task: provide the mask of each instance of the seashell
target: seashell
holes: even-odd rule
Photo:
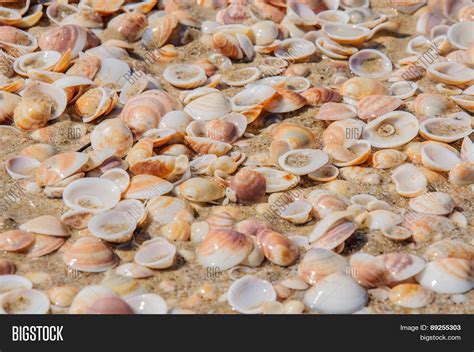
[[[457,185],[468,185],[474,183],[474,164],[469,161],[465,161],[460,163],[453,167],[453,169],[449,173],[449,179],[450,183]]]
[[[112,289],[114,293],[125,299],[134,296],[142,294],[145,292],[142,286],[138,282],[138,281],[133,279],[117,275],[113,275],[107,277],[102,280],[101,285]]]
[[[426,142],[422,147],[421,152],[423,157],[421,157],[423,165],[432,170],[439,171],[443,171],[447,172],[451,170],[454,166],[461,162],[456,150],[456,152],[451,151],[449,148],[445,147],[440,143],[432,142]]]
[[[378,81],[370,78],[364,77],[355,77],[346,81],[341,85],[339,93],[345,98],[348,98],[353,100],[358,101],[367,96],[376,95],[386,95],[388,92],[387,88],[381,83]]]
[[[142,278],[147,278],[153,276],[153,272],[152,270],[148,268],[135,263],[125,263],[127,264],[123,264],[116,268],[115,272],[116,274],[121,276],[135,279]]]
[[[404,163],[407,158],[406,153],[397,150],[391,149],[386,149],[375,152],[372,156],[373,167],[380,169],[386,169],[398,166]]]
[[[474,43],[474,41],[470,35],[474,29],[474,24],[470,21],[462,21],[464,22],[459,22],[451,26],[450,27],[447,33],[447,36],[450,42],[455,48],[463,50],[467,50],[470,45]]]
[[[10,230],[0,234],[0,250],[10,252],[20,252],[28,248],[33,243],[35,239],[34,235],[29,232],[18,230]]]
[[[197,252],[199,263],[204,267],[217,267],[221,270],[226,270],[241,263],[251,252],[253,248],[253,243],[251,239],[245,235],[236,231],[228,229],[221,229],[219,230],[210,230],[199,245]]]
[[[437,94],[423,93],[419,94],[415,100],[414,105],[415,110],[418,115],[425,116],[429,118],[440,116],[446,112],[450,106],[449,100],[445,97],[441,95]]]
[[[229,58],[229,59],[233,59],[238,60],[243,58],[243,52],[237,40],[229,34],[227,34],[220,32],[215,32],[212,36],[212,43],[214,48],[221,54]]]
[[[274,42],[274,41],[278,36],[278,28],[276,24],[272,21],[260,21],[252,25],[251,29],[255,39],[255,44],[264,46],[265,45],[269,45]]]
[[[235,227],[235,230],[246,235],[251,236],[255,236],[261,231],[267,229],[272,229],[272,228],[271,224],[264,220],[254,219],[246,219],[248,220],[243,220],[237,223]]]
[[[347,119],[343,120],[335,121],[329,125],[323,133],[322,140],[324,145],[336,144],[341,146],[346,145],[350,145],[354,140],[358,140],[362,135],[363,128],[365,127],[365,123],[357,119]],[[348,130],[351,133],[347,133]]]
[[[155,221],[162,225],[168,224],[176,219],[178,215],[183,214],[189,214],[190,216],[189,220],[192,221],[193,219],[192,215],[191,210],[185,201],[177,198],[166,196],[158,196],[155,198],[151,198],[146,207],[153,219]]]
[[[130,177],[126,171],[120,168],[113,168],[106,171],[102,174],[100,178],[109,180],[117,184],[122,192],[126,192],[125,191],[128,187],[130,183]]]
[[[118,98],[117,94],[112,90],[107,88],[97,87],[98,88],[93,88],[84,93],[75,103],[75,112],[78,116],[82,117],[83,121],[87,123],[92,121],[96,119],[101,116],[108,114],[115,106],[117,102]]]
[[[237,201],[242,204],[246,204],[246,205],[258,203],[262,200],[266,192],[266,180],[264,176],[260,173],[252,170],[243,169],[236,174],[232,179],[230,185],[230,190],[234,193],[236,193],[231,196]]]
[[[34,218],[26,222],[19,226],[19,229],[24,231],[33,232],[36,234],[39,234],[52,236],[65,237],[69,236],[69,232],[66,226],[59,219],[54,216],[50,215],[42,215]]]
[[[410,200],[409,204],[410,208],[416,211],[424,214],[439,215],[445,215],[451,213],[453,210],[455,205],[453,199],[449,194],[441,192],[430,192],[418,196]]]
[[[305,91],[301,94],[306,100],[308,104],[314,106],[318,106],[322,105],[326,103],[339,103],[342,99],[338,92],[329,88],[321,87],[312,87]]]
[[[140,39],[148,24],[147,19],[145,15],[141,13],[123,13],[111,19],[106,28],[114,33],[118,34],[120,39],[124,39],[128,42],[134,42]]]
[[[419,123],[415,116],[407,112],[395,111],[381,116],[373,120],[367,124],[363,131],[363,138],[368,141],[369,141],[372,146],[380,148],[391,148],[400,146],[409,142],[417,135]]]
[[[295,175],[305,175],[310,173],[318,169],[324,165],[329,161],[328,155],[324,152],[320,150],[314,149],[295,149],[287,152],[278,158],[279,165],[283,170]]]
[[[361,285],[368,288],[380,287],[387,284],[390,280],[389,274],[381,257],[377,257],[361,252],[359,252],[352,255],[350,259],[350,268],[353,278]]]
[[[349,204],[348,200],[343,196],[339,194],[329,191],[321,190],[315,190],[308,194],[307,199],[313,206],[313,213],[315,217],[321,218],[321,219],[334,212],[341,211],[345,211]]]
[[[0,116],[0,123],[5,124],[13,121],[15,107],[20,103],[21,99],[20,97],[14,94],[9,93],[5,91],[0,91],[0,99],[1,103]]]
[[[387,238],[394,241],[403,241],[407,240],[412,237],[411,236],[411,232],[407,229],[403,227],[399,226],[387,226],[381,228],[382,235],[386,238]]]
[[[191,230],[189,222],[182,220],[177,220],[173,222],[163,226],[160,231],[163,237],[169,240],[178,240],[185,241],[189,239],[191,232]]]
[[[141,174],[147,174],[152,175],[172,181],[180,177],[187,170],[188,166],[188,160],[187,156],[182,155],[178,157],[171,156],[165,155],[159,155],[157,156],[151,157],[135,163],[130,167],[130,171],[136,175]]]
[[[121,190],[118,184],[108,179],[102,178],[89,177],[77,180],[69,184],[65,189],[63,193],[63,200],[71,209],[82,211],[90,211],[97,212],[111,209],[117,205],[120,200]]]
[[[365,220],[365,225],[371,230],[378,230],[388,226],[395,226],[402,223],[403,219],[400,215],[384,209],[380,209],[378,210],[374,210],[369,212]]]
[[[397,193],[404,197],[415,197],[425,192],[427,185],[427,181],[426,177],[421,170],[420,170],[415,166],[411,164],[402,164],[396,168],[393,172],[391,177],[393,182],[395,183]]]
[[[450,98],[457,104],[462,108],[470,112],[474,112],[474,98],[470,95],[465,94],[463,95],[452,95]]]
[[[257,67],[245,67],[247,68],[235,69],[237,70],[228,71],[222,74],[221,81],[226,84],[230,86],[240,87],[255,81],[261,77],[262,73]]]
[[[405,14],[411,14],[415,12],[421,7],[423,7],[426,3],[426,1],[422,0],[423,1],[417,0],[391,0],[393,6],[396,10]]]
[[[0,43],[4,49],[8,52],[13,49],[17,49],[20,53],[27,52],[32,52],[36,50],[38,46],[38,42],[36,38],[31,34],[27,32],[17,28],[7,25],[0,25],[0,37],[3,39],[0,39]]]
[[[87,44],[87,31],[79,25],[66,24],[58,27],[53,27],[49,29],[41,35],[38,42],[40,49],[45,51],[48,50],[55,51],[64,54],[69,50],[71,58],[76,58],[80,52],[84,50]]]
[[[22,179],[29,178],[34,175],[35,171],[40,165],[41,163],[37,160],[33,158],[25,156],[14,156],[5,160],[5,168],[8,173],[13,179],[18,180]]]
[[[289,89],[284,88],[282,89],[278,89],[276,94],[273,97],[269,104],[264,107],[265,110],[272,113],[282,113],[294,111],[298,110],[306,104],[306,99],[301,95]]]
[[[427,248],[424,255],[429,261],[434,261],[439,259],[448,258],[455,258],[464,259],[470,261],[472,260],[474,254],[474,250],[472,246],[460,240],[443,239],[434,243]]]
[[[316,48],[314,44],[307,40],[299,38],[290,38],[282,41],[279,46],[275,51],[275,56],[284,60],[292,62],[300,62],[308,60],[315,52]]]
[[[33,285],[31,281],[24,277],[19,275],[10,275],[6,274],[8,275],[1,275],[0,278],[0,292],[1,294],[22,289],[31,289]]]
[[[70,307],[75,297],[79,291],[79,289],[75,287],[69,286],[58,286],[53,288],[48,291],[48,296],[51,303],[55,306],[65,308]]]
[[[0,259],[0,276],[7,276],[13,274],[15,271],[15,266],[11,261],[4,259]]]
[[[231,112],[231,107],[226,97],[222,93],[218,92],[207,94],[192,101],[184,107],[184,111],[190,115],[193,119],[198,120],[211,120],[220,118],[227,114]]]
[[[362,164],[367,160],[370,155],[371,149],[370,143],[363,141],[353,141],[347,148],[339,145],[334,144],[330,144],[325,147],[324,151],[330,155],[332,160],[333,164],[339,167],[355,165]]]
[[[53,145],[47,144],[34,144],[24,148],[20,151],[20,156],[23,156],[35,159],[41,162],[42,162],[50,157],[52,157],[57,152],[55,147]]]
[[[462,7],[458,10],[457,16],[460,22],[467,21],[472,21],[473,17],[474,17],[473,12],[473,6],[471,5],[466,5]]]
[[[351,236],[356,230],[357,226],[347,218],[351,214],[350,211],[334,211],[320,220],[314,228],[309,236],[309,240],[313,247],[314,248],[318,248],[331,249],[335,248]]]
[[[185,199],[194,202],[211,202],[217,200],[225,196],[225,191],[223,187],[216,182],[204,178],[194,177],[182,183],[178,186],[178,191],[181,196]]]
[[[339,170],[337,167],[328,164],[323,166],[318,169],[307,175],[311,180],[322,182],[326,182],[331,181],[337,178],[339,174]]]
[[[420,308],[430,304],[434,299],[435,294],[431,291],[417,284],[407,284],[401,284],[394,287],[389,291],[389,299],[392,303],[405,308]]]
[[[273,263],[282,266],[288,266],[292,264],[297,260],[299,253],[298,248],[286,237],[277,232],[270,229],[266,229],[258,232],[257,237],[257,242],[263,253],[265,257]]]
[[[221,156],[226,154],[232,149],[232,145],[230,144],[208,138],[200,137],[192,137],[186,136],[185,139],[186,143],[198,154],[214,154],[218,156]]]
[[[165,300],[160,296],[156,294],[152,293],[145,293],[147,294],[137,295],[132,297],[126,298],[126,302],[132,309],[135,314],[167,314],[168,308]]]
[[[384,264],[390,275],[389,281],[392,283],[395,282],[400,282],[408,279],[414,276],[425,268],[425,262],[422,258],[415,255],[410,254],[406,253],[390,253],[379,256],[382,260]]]
[[[366,77],[372,79],[384,80],[389,76],[392,71],[393,66],[389,58],[385,55],[379,51],[371,49],[364,49],[352,55],[349,60],[349,67],[354,74],[361,77]]]
[[[130,216],[126,216],[126,213],[119,211],[107,211],[102,213],[101,213],[94,216],[90,219],[87,226],[90,233],[94,236],[111,243],[121,243],[128,242],[132,237],[137,224],[134,218]]]
[[[444,117],[442,118],[431,118],[424,121],[420,124],[419,129],[420,135],[425,138],[429,140],[433,140],[448,143],[450,143],[463,138],[469,135],[472,131],[469,122],[466,120],[449,117]]]
[[[91,143],[92,147],[95,151],[99,151],[108,148],[114,149],[115,155],[121,158],[124,157],[131,148],[133,144],[133,140],[132,133],[125,123],[119,118],[105,120],[95,127],[91,134]]]
[[[61,217],[61,221],[67,226],[74,229],[83,229],[87,227],[87,223],[92,216],[94,215],[93,211],[83,210],[70,210],[62,215]]]
[[[70,306],[69,313],[72,314],[81,314],[90,313],[92,308],[97,302],[101,305],[106,302],[110,303],[110,308],[114,309],[114,313],[118,314],[122,314],[130,311],[130,308],[126,309],[121,309],[123,308],[123,302],[110,288],[100,285],[91,285],[83,288],[74,298]],[[122,304],[117,304],[117,298],[122,302]],[[97,311],[97,305],[95,308]]]
[[[332,40],[336,42],[341,44],[360,45],[370,36],[371,32],[368,28],[362,26],[350,24],[334,24],[333,23],[329,24],[323,25],[322,29],[327,36]]]
[[[447,218],[442,216],[421,214],[421,213],[410,212],[405,216],[405,220],[403,225],[411,231],[413,240],[417,243],[423,243],[431,241],[435,238],[436,235],[445,233],[449,233],[455,229],[451,221]]]
[[[129,199],[149,199],[163,195],[170,192],[173,188],[173,185],[171,183],[156,176],[143,174],[132,177],[129,188],[127,190],[124,195],[124,198]]]
[[[271,193],[284,191],[292,188],[297,185],[300,179],[299,176],[288,173],[283,171],[270,168],[266,167],[258,167],[252,170],[262,174],[265,179],[266,183],[266,193]]]
[[[392,83],[389,89],[390,94],[394,97],[398,98],[399,99],[407,99],[413,96],[415,93],[418,87],[416,83],[417,82],[403,81],[398,81],[400,82],[396,82]]]
[[[112,251],[96,238],[92,237],[82,237],[75,241],[64,253],[63,260],[70,269],[86,272],[101,272],[106,271],[116,266],[119,260]]]
[[[273,98],[276,93],[275,89],[270,86],[266,85],[256,85],[243,90],[232,97],[230,102],[233,111],[243,113],[247,118],[247,122],[250,123],[254,121],[260,114],[263,108],[268,105]]]
[[[0,298],[0,313],[7,314],[44,314],[48,313],[50,306],[49,298],[41,291],[33,289],[18,289],[3,294]]]
[[[337,272],[327,276],[313,286],[310,290],[306,291],[304,298],[304,304],[313,311],[324,314],[348,314],[356,312],[366,305],[368,298],[367,292],[351,278],[344,273]]]
[[[340,11],[336,9],[332,10],[327,10],[320,12],[316,14],[318,24],[322,26],[327,24],[331,24],[338,23],[345,24],[349,22],[350,18],[348,12]]]
[[[107,57],[101,59],[101,64],[100,68],[95,77],[94,82],[98,85],[109,88],[119,91],[123,88],[131,76],[131,72],[130,67],[125,61],[114,58]]]
[[[245,276],[233,282],[227,293],[227,299],[232,308],[241,313],[246,314],[254,314],[263,312],[263,305],[268,302],[272,302],[276,301],[277,295],[272,285],[267,281],[251,276]]]
[[[333,41],[326,37],[320,37],[315,40],[316,47],[321,53],[328,57],[333,59],[346,60],[352,55],[356,54],[358,50],[356,47],[350,46],[345,46]]]
[[[416,280],[420,283],[420,285],[437,293],[448,294],[464,293],[472,289],[473,285],[472,274],[472,263],[466,260],[457,258],[443,258],[428,263],[425,269],[416,276]]]
[[[440,62],[434,63],[429,66],[427,70],[427,74],[429,78],[435,82],[448,84],[453,86],[462,87],[472,85],[474,82],[474,71],[468,67],[456,62],[445,61],[447,62]]]
[[[59,237],[47,235],[41,235],[35,234],[35,238],[34,242],[32,246],[28,248],[28,257],[32,257],[34,258],[43,256],[51,253],[55,251],[61,247],[65,242],[65,237]]]
[[[355,108],[351,105],[342,103],[337,103],[329,102],[323,104],[317,114],[314,118],[318,120],[332,121],[337,120],[342,120],[357,117],[357,113]]]
[[[312,210],[312,205],[304,200],[298,199],[289,204],[283,209],[280,210],[280,215],[282,218],[295,224],[301,224],[305,223],[310,219]]]
[[[360,100],[357,104],[358,117],[364,120],[369,120],[377,118],[391,112],[395,110],[402,104],[401,100],[395,97],[382,95],[375,95],[371,96],[367,96]]]
[[[421,34],[429,34],[431,31],[433,27],[446,23],[446,21],[442,15],[430,12],[424,12],[418,19],[416,25],[416,31]]]
[[[61,72],[65,70],[69,64],[69,59],[70,53],[68,52],[64,55],[56,51],[37,51],[39,52],[29,53],[25,54],[16,59],[13,65],[13,68],[16,73],[22,76],[28,76],[28,71],[33,69],[40,70],[48,71]]]
[[[193,64],[174,64],[166,67],[163,73],[163,78],[168,82],[174,86],[179,88],[190,89],[195,88],[202,85],[206,82],[207,78],[206,74],[203,68],[197,65]]]
[[[327,276],[336,272],[347,272],[349,265],[347,259],[337,254],[332,251],[320,248],[313,248],[307,252],[298,267],[298,274],[307,284],[313,285],[319,282]]]

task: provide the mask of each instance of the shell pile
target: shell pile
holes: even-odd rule
[[[234,311],[247,314],[468,312],[474,301],[474,147],[472,137],[474,118],[474,6],[471,1],[235,0],[146,0],[142,2],[81,0],[79,4],[66,1],[3,2],[0,11],[0,133],[3,160],[0,232],[0,313],[79,313],[112,314],[227,313]]]

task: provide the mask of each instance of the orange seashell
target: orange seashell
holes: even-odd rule
[[[345,273],[349,267],[349,263],[347,259],[331,251],[319,248],[313,248],[308,251],[298,266],[298,275],[307,283],[313,285],[325,277],[336,272],[341,272]]]
[[[148,49],[157,49],[167,44],[180,44],[181,41],[178,34],[179,34],[180,25],[177,17],[173,15],[166,15],[150,23],[149,28],[145,30],[142,37],[142,41]]]
[[[63,260],[68,267],[74,270],[86,272],[101,272],[106,271],[116,266],[119,260],[112,251],[99,240],[93,237],[81,237],[65,251],[63,256]]]
[[[129,42],[133,42],[138,40],[142,35],[144,31],[148,24],[147,18],[144,14],[140,13],[125,13],[113,18],[108,24],[107,29],[116,32],[120,37]]]
[[[9,230],[11,231],[4,232],[0,234],[0,250],[12,252],[17,252],[22,251],[29,247],[33,243],[35,239],[33,234],[29,232],[18,230]]]
[[[272,262],[278,265],[283,266],[287,266],[293,264],[297,259],[299,255],[299,251],[297,247],[285,236],[279,233],[269,229],[261,230],[257,235],[257,242],[261,249],[265,257]]]
[[[64,54],[69,50],[71,50],[70,55],[73,59],[78,56],[79,52],[83,51],[87,43],[87,31],[78,25],[68,25],[53,27],[42,34],[38,42],[39,46],[42,50],[52,50]]]
[[[136,143],[128,153],[125,159],[131,167],[136,163],[152,156],[153,154],[153,140],[150,138],[143,138]]]
[[[319,106],[325,103],[332,102],[337,103],[341,101],[342,99],[341,95],[336,91],[332,89],[324,87],[313,87],[300,94],[306,99],[306,100],[309,105],[315,106]]]
[[[40,186],[49,186],[78,172],[84,167],[88,160],[88,156],[86,154],[74,152],[67,152],[65,153],[57,154],[45,160],[38,168],[35,173],[35,181]]]
[[[34,243],[28,250],[28,257],[40,257],[51,253],[55,251],[61,247],[65,243],[65,239],[61,237],[42,235],[35,234],[35,239]]]
[[[402,103],[402,101],[396,97],[383,95],[371,95],[363,98],[357,103],[357,107],[359,118],[366,120],[374,119],[392,111],[396,110]]]
[[[252,6],[251,5],[252,12],[256,13],[260,17],[263,19],[270,20],[277,23],[281,22],[285,16],[286,11],[285,10],[282,2],[277,3],[280,6],[274,6],[273,3],[277,1],[258,0],[254,0]]]
[[[77,60],[72,67],[67,70],[66,73],[67,75],[82,76],[93,80],[101,65],[101,61],[98,57],[91,55],[85,55]]]
[[[257,203],[262,200],[265,194],[266,190],[266,181],[263,175],[257,172],[250,170],[243,169],[236,174],[231,180],[230,189],[235,192],[236,201],[243,204],[253,204]]]
[[[128,127],[120,118],[115,118],[111,119],[107,119],[103,121],[95,127],[91,134],[91,144],[94,151],[99,151],[111,148],[114,152],[114,155],[120,158],[124,157],[132,147],[133,143],[133,138],[131,130]]]
[[[42,96],[23,97],[14,110],[13,115],[14,120],[17,127],[26,130],[35,130],[45,126],[51,117],[52,107],[48,100]]]
[[[386,268],[382,259],[365,253],[360,252],[353,255],[350,260],[351,272],[354,279],[361,285],[367,288],[373,288],[385,285],[390,281],[389,273]]]
[[[217,32],[212,35],[212,41],[214,49],[218,50],[221,54],[229,58],[238,60],[243,58],[243,53],[236,39],[231,36],[231,35],[219,32]]]

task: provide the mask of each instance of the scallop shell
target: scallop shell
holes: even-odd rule
[[[344,273],[337,272],[327,276],[317,283],[311,289],[306,292],[304,299],[304,304],[313,311],[325,314],[348,314],[356,312],[365,306],[368,300],[367,292],[351,278]]]
[[[253,248],[253,242],[250,238],[243,234],[233,230],[228,230],[223,229],[219,230],[210,230],[200,244],[197,251],[198,260],[201,265],[205,267],[216,267],[222,270],[226,270],[242,262],[251,252]]]
[[[416,276],[417,281],[424,287],[437,293],[448,294],[454,294],[467,292],[473,288],[473,270],[472,263],[466,260],[457,258],[443,258],[428,263],[423,271]]]
[[[402,104],[401,100],[395,97],[382,95],[375,95],[371,96],[367,96],[360,100],[357,104],[358,117],[364,120],[369,120],[374,119],[391,112],[395,110]]]
[[[135,262],[140,265],[150,268],[155,269],[162,269],[171,267],[173,265],[176,253],[176,249],[174,245],[170,244],[167,240],[161,237],[158,237],[151,240],[144,242],[139,250],[135,255]]]
[[[70,269],[86,272],[101,272],[106,271],[117,265],[118,261],[119,261],[115,254],[100,241],[92,237],[81,237],[65,251],[63,256],[63,260]]]
[[[415,284],[401,284],[396,286],[389,291],[389,300],[393,303],[399,306],[406,308],[420,308],[429,305],[433,301],[435,296],[433,292],[419,285]]]
[[[231,107],[229,102],[223,94],[219,92],[213,92],[195,99],[185,106],[184,111],[190,115],[193,119],[198,120],[211,120],[220,118],[227,114],[231,112]]]
[[[450,195],[446,193],[440,192],[430,192],[418,196],[410,200],[409,204],[410,208],[418,212],[426,214],[437,215],[445,215],[451,213],[453,210],[455,205],[454,201]]]
[[[267,281],[251,276],[244,276],[233,283],[229,288],[227,295],[229,303],[236,311],[246,314],[254,314],[263,312],[263,305],[267,302],[272,302],[276,301],[277,295],[272,285]]]
[[[349,267],[349,262],[343,257],[331,251],[320,248],[313,248],[307,252],[298,267],[298,274],[307,284],[314,285],[325,277],[336,272],[341,272],[345,273]]]
[[[425,192],[427,185],[427,179],[421,170],[412,164],[402,164],[393,171],[391,176],[392,180],[395,184],[397,193],[404,197],[415,197]]]
[[[257,235],[257,242],[259,246],[262,250],[265,257],[272,262],[278,265],[283,266],[288,266],[292,264],[297,260],[299,253],[298,249],[288,238],[284,236],[279,233],[269,229],[261,230]]]
[[[385,149],[375,152],[372,156],[372,162],[374,167],[380,169],[386,169],[398,166],[404,163],[407,158],[406,153],[393,149]]]

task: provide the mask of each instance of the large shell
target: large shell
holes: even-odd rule
[[[242,262],[249,255],[253,248],[253,242],[248,236],[233,230],[219,229],[221,230],[210,230],[200,244],[197,251],[198,260],[201,265],[205,267],[216,267],[222,270],[226,270]]]
[[[173,188],[173,184],[156,176],[143,174],[144,175],[138,175],[133,177],[130,183],[130,186],[125,193],[124,196],[127,199],[149,199],[163,195],[169,193]]]
[[[87,32],[81,26],[68,24],[69,25],[60,26],[51,28],[41,35],[38,43],[41,50],[51,50],[59,52],[63,54],[67,52],[70,48],[71,52],[71,58],[74,58],[78,56],[79,52],[83,51],[87,43]]]
[[[33,243],[35,239],[34,235],[32,233],[20,230],[10,230],[0,234],[0,250],[14,252],[22,251],[29,247]]]
[[[415,284],[400,284],[391,289],[389,293],[389,300],[393,303],[399,306],[407,308],[420,308],[425,306],[431,303],[434,299],[434,293],[431,291],[419,285]]]
[[[69,236],[69,231],[62,221],[56,217],[51,215],[42,215],[29,220],[21,225],[19,226],[20,230],[32,232],[36,234],[46,235],[53,236],[61,237],[65,237]]]
[[[284,191],[292,188],[297,185],[300,179],[299,176],[293,175],[289,173],[279,170],[266,167],[259,167],[252,170],[260,173],[264,176],[266,183],[266,193],[271,193]]]
[[[438,293],[449,294],[463,293],[473,289],[473,269],[472,262],[463,259],[455,258],[443,258],[432,262],[429,262],[424,270],[416,276],[417,281],[423,286]]]
[[[444,145],[441,143],[431,142],[423,143],[421,150],[421,160],[424,166],[432,170],[437,171],[447,172],[462,161],[458,155],[456,150],[452,151],[448,145]]]
[[[420,124],[419,128],[419,132],[422,137],[426,139],[431,140],[448,143],[450,143],[463,138],[473,132],[468,119],[461,119],[454,117],[441,117],[439,118],[433,118],[427,119]]]
[[[227,114],[231,112],[231,106],[227,98],[220,92],[214,92],[205,95],[194,100],[185,106],[184,111],[190,115],[193,119],[198,120],[211,120],[220,118]]]
[[[474,43],[471,34],[474,29],[474,23],[471,21],[465,21],[454,24],[450,27],[447,33],[448,38],[450,42],[455,48],[463,50],[467,50],[470,45]]]
[[[281,42],[278,48],[275,52],[275,56],[291,62],[299,62],[304,61],[308,59],[315,53],[316,49],[315,45],[309,41],[304,39],[298,38],[291,38],[285,40]]]
[[[133,42],[140,39],[148,23],[147,19],[145,15],[141,13],[124,13],[120,15],[113,18],[107,25],[107,29],[119,35],[119,39],[124,39],[129,42]]]
[[[352,213],[349,211],[336,211],[338,212],[333,212],[319,221],[309,236],[309,240],[312,244],[313,247],[329,249],[333,249],[342,243],[347,239],[355,232],[357,228],[356,224],[349,220],[349,218]]]
[[[163,78],[172,85],[176,87],[186,89],[190,89],[198,87],[202,85],[206,82],[207,78],[206,74],[204,70],[201,66],[194,64],[174,64],[166,67],[163,73]]]
[[[354,72],[357,76],[364,77],[381,80],[388,78],[392,70],[392,64],[390,60],[386,55],[381,52],[377,50],[369,49],[364,49],[352,55],[349,60],[349,66],[352,72]]]
[[[472,85],[474,82],[474,70],[462,64],[455,62],[446,61],[442,62],[435,63],[429,66],[427,71],[428,77],[432,80],[436,82],[462,87]]]
[[[331,251],[320,248],[315,248],[309,250],[305,255],[298,267],[298,275],[305,280],[308,284],[313,285],[325,277],[333,273],[338,272],[346,273],[350,263],[343,257]]]
[[[113,252],[98,240],[92,237],[84,237],[78,239],[75,243],[64,252],[63,259],[67,266],[74,270],[89,272],[101,272],[106,271],[113,267],[118,263],[118,259]]]
[[[368,288],[372,288],[386,285],[390,281],[390,277],[383,261],[380,257],[375,257],[366,253],[360,252],[351,255],[350,262],[351,272],[354,279],[361,285]]]
[[[235,193],[236,201],[243,204],[254,204],[260,202],[264,196],[266,192],[266,179],[261,173],[247,169],[243,169],[236,174],[231,180],[230,189]]]
[[[286,237],[279,233],[269,229],[261,230],[257,235],[257,242],[262,250],[265,257],[272,262],[278,265],[283,266],[287,266],[293,264],[297,260],[299,253],[298,248]]]
[[[460,240],[443,239],[434,243],[427,248],[424,255],[427,260],[432,261],[443,258],[457,258],[472,261],[474,257],[474,247]]]

